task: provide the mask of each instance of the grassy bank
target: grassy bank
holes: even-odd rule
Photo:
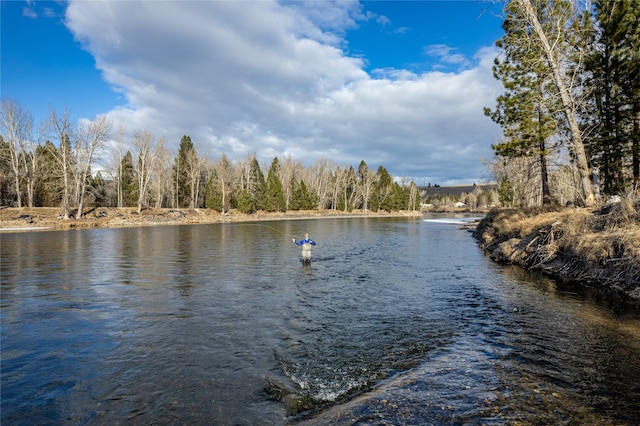
[[[640,300],[640,200],[629,198],[616,203],[608,204],[596,209],[585,209],[567,208],[553,211],[536,209],[513,209],[493,210],[480,222],[474,234],[483,247],[496,261],[514,264],[533,270],[541,270],[563,280],[576,281],[590,286],[613,289]]]

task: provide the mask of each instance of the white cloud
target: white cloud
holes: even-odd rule
[[[423,51],[425,55],[433,57],[437,57],[441,63],[446,64],[454,64],[458,65],[462,67],[467,67],[471,65],[467,58],[463,55],[458,53],[453,53],[456,49],[446,45],[440,44],[435,45],[430,45],[425,47]]]
[[[23,10],[23,16],[34,19],[36,19],[38,16],[37,12],[32,8],[30,7],[24,7]]]
[[[385,27],[391,24],[391,21],[385,16],[381,15],[376,18],[376,22],[381,26],[379,27]]]
[[[497,138],[498,130],[483,114],[483,107],[493,105],[499,88],[490,71],[495,52],[491,49],[479,51],[475,66],[458,73],[432,72],[420,75],[399,69],[376,70],[372,75],[365,73],[363,59],[344,56],[342,49],[345,31],[368,17],[357,2],[294,2],[281,4],[269,1],[243,2],[99,2],[71,1],[67,11],[67,25],[93,56],[105,79],[123,93],[129,103],[108,113],[115,123],[126,122],[128,130],[149,130],[175,150],[185,133],[213,159],[225,152],[232,159],[256,152],[262,162],[269,163],[274,156],[290,155],[308,165],[324,157],[336,163],[356,166],[363,159],[373,168],[383,164],[393,175],[443,184],[477,181],[483,172],[479,159],[491,155],[490,145]],[[453,61],[455,56],[445,49],[440,51],[443,60]]]

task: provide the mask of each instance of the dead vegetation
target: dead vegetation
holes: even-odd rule
[[[559,278],[618,289],[635,298],[640,298],[640,200],[630,196],[615,202],[606,204],[596,210],[569,208],[554,210],[530,209],[508,209],[491,211],[480,223],[475,233],[483,248],[497,261],[515,264],[530,269],[542,270]]]

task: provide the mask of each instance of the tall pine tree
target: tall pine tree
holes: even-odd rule
[[[595,13],[596,21],[591,53],[586,63],[585,77],[592,96],[592,102],[588,104],[584,111],[585,130],[588,130],[588,149],[594,166],[600,170],[605,194],[615,194],[623,191],[630,185],[640,186],[640,77],[640,0],[596,0],[595,5]]]
[[[247,186],[247,193],[250,198],[252,204],[256,210],[264,209],[264,201],[266,186],[263,172],[255,155],[254,155],[250,162]]]
[[[280,172],[280,164],[278,159],[276,156],[273,160],[267,176],[266,186],[263,201],[263,209],[270,212],[280,212],[286,210],[285,200],[283,187],[278,176]]]
[[[122,194],[123,206],[130,207],[135,206],[138,198],[138,190],[134,164],[132,155],[130,151],[127,151],[121,162],[122,163],[120,168],[121,174],[119,178],[122,184]]]
[[[174,162],[173,170],[174,182],[173,180],[174,192],[174,200],[175,206],[184,208],[189,207],[190,203],[190,193],[191,195],[189,173],[190,162],[195,150],[192,142],[190,136],[184,135],[181,140],[177,155]]]

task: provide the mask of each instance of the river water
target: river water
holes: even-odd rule
[[[340,218],[248,223],[33,232],[1,234],[1,424],[6,425],[61,424],[218,424],[222,425],[339,424],[640,424],[640,313],[638,306],[490,262],[470,235],[454,223],[413,218]],[[300,263],[300,249],[290,241],[307,233],[316,241],[311,265]]]

